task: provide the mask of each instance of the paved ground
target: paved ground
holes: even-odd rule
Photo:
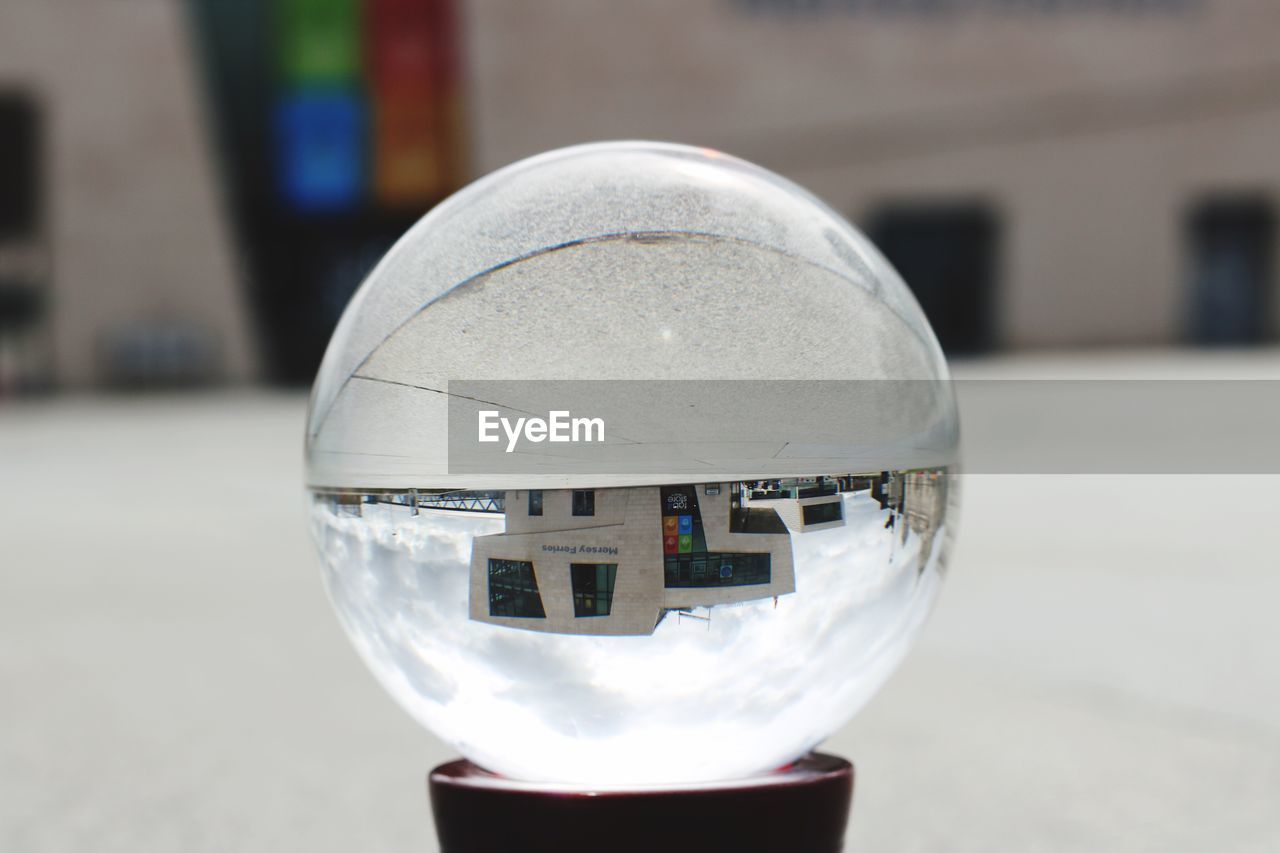
[[[304,529],[300,453],[303,397],[221,393],[196,397],[68,399],[0,406],[0,851],[428,851],[435,850],[422,775],[450,752],[405,717],[365,673],[331,617]],[[1280,583],[1280,477],[1019,477],[973,476],[966,481],[963,525],[950,582],[917,650],[870,708],[827,746],[856,760],[860,777],[850,838],[856,851],[1280,851]],[[993,362],[964,368],[967,375],[1280,375],[1280,353],[1247,358],[1154,356]]]

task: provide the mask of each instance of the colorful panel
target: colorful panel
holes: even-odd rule
[[[447,139],[442,130],[440,112],[428,101],[405,98],[383,97],[376,104],[375,152],[374,165],[376,197],[389,205],[425,203],[448,192],[451,182],[446,149]]]
[[[303,93],[282,99],[276,108],[275,125],[277,171],[281,195],[289,204],[303,211],[335,211],[351,208],[359,200],[365,183],[364,150],[365,123],[363,105],[353,94],[338,91]]]
[[[277,65],[284,80],[293,84],[350,84],[357,80],[361,72],[360,42],[361,34],[358,0],[276,0]]]
[[[454,85],[457,75],[456,69],[458,57],[455,45],[455,23],[450,0],[367,0],[367,15],[370,38],[370,71],[372,84],[379,93],[420,96],[441,93]]]

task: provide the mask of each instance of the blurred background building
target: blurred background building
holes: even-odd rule
[[[8,0],[0,6],[0,389],[240,382],[308,383],[345,301],[380,254],[425,210],[475,176],[546,148],[607,138],[665,139],[721,148],[792,177],[864,228],[905,275],[950,353],[1087,345],[1252,344],[1275,340],[1280,324],[1274,251],[1280,180],[1280,5],[1264,0],[660,0],[643,3],[474,0]]]
[[[956,365],[963,378],[1280,378],[1276,223],[1280,194],[1280,2],[1262,0],[0,0],[0,685],[0,851],[433,850],[421,774],[453,751],[428,737],[375,686],[325,604],[301,503],[302,393],[65,395],[11,402],[22,391],[308,384],[342,305],[386,245],[441,198],[474,177],[547,148],[607,138],[667,139],[720,148],[788,175],[866,228],[903,272],[950,352],[993,354]],[[823,747],[859,762],[851,850],[1127,852],[1280,851],[1280,623],[1276,619],[1276,476],[1191,476],[1171,476],[965,476],[963,527],[942,603],[906,664],[867,711]],[[881,496],[914,531],[939,496],[928,482],[896,481]],[[1165,420],[1213,407],[1213,394],[1170,403]],[[993,436],[1036,449],[1042,437],[1016,424]],[[1082,429],[1100,458],[1117,458],[1109,434]],[[1172,347],[1272,344],[1221,355]]]

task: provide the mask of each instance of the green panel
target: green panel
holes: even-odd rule
[[[285,81],[297,84],[339,84],[356,82],[360,78],[361,56],[361,25],[358,0],[276,0],[276,15],[275,22],[277,67]]]

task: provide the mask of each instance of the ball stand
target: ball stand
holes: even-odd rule
[[[664,789],[614,790],[561,790],[497,777],[464,760],[442,764],[427,779],[441,853],[634,853],[654,851],[691,851],[752,853],[837,853],[841,850],[852,797],[854,775],[851,763],[834,756],[815,753],[773,773],[745,780]]]

